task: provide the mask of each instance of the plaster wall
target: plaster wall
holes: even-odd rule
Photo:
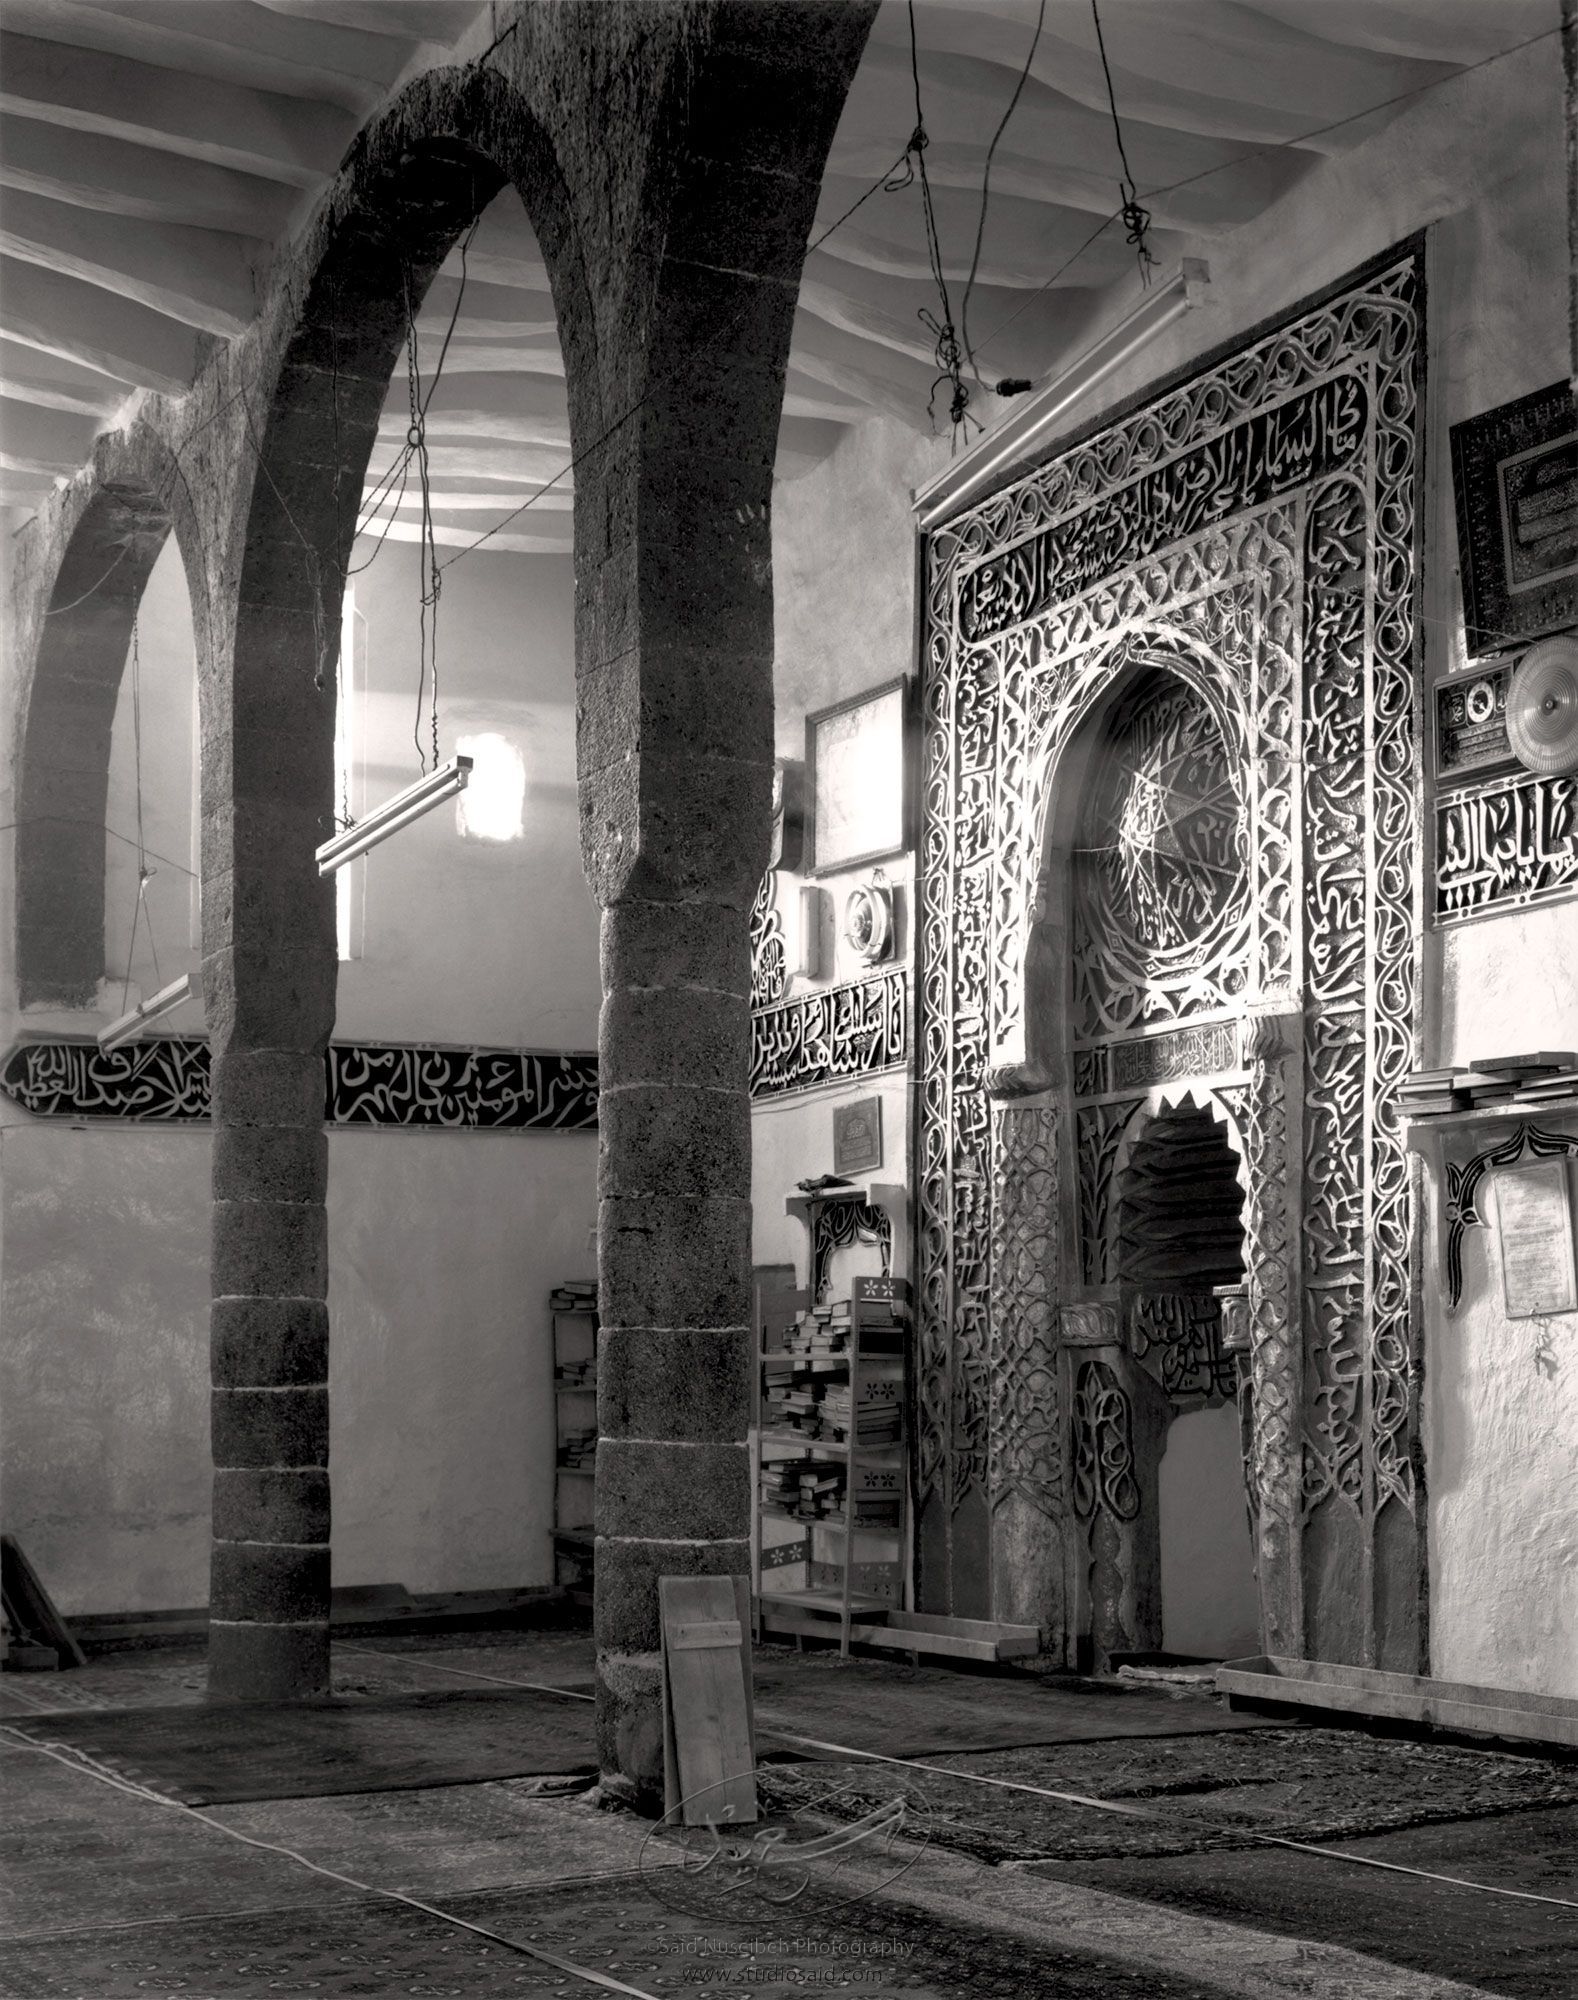
[[[834,1108],[855,1098],[874,1095],[880,1099],[884,1159],[880,1169],[849,1175],[855,1185],[908,1184],[911,1147],[909,1079],[904,1072],[891,1072],[854,1085],[829,1086],[754,1105],[752,1120],[753,1227],[752,1260],[754,1265],[794,1264],[798,1286],[807,1284],[809,1248],[806,1229],[797,1217],[785,1213],[784,1204],[798,1180],[832,1171]],[[840,1251],[834,1264],[835,1295],[848,1295],[838,1288],[849,1275],[880,1270],[879,1263],[848,1262]],[[911,1275],[896,1263],[897,1275]]]
[[[1442,1679],[1578,1698],[1578,1313],[1512,1320],[1505,1315],[1500,1245],[1494,1222],[1463,1232],[1463,1301],[1454,1313],[1439,1306],[1430,1330],[1424,1417],[1431,1511],[1432,1669]],[[1439,1185],[1433,1171],[1425,1180],[1430,1217],[1427,1272],[1442,1270]],[[1495,1213],[1488,1184],[1482,1206]],[[1578,1176],[1569,1164],[1570,1195]]]
[[[947,466],[947,438],[920,436],[898,421],[874,417],[851,431],[829,457],[804,477],[777,487],[773,515],[776,742],[779,757],[803,758],[806,714],[918,668],[918,554],[910,492]]]
[[[853,430],[830,456],[806,475],[775,490],[773,514],[775,737],[779,757],[805,758],[807,714],[916,670],[918,637],[918,558],[910,492],[947,462],[947,438],[922,437],[898,421],[874,417]],[[882,1099],[883,1167],[853,1179],[908,1185],[911,1153],[910,1086],[907,1073],[894,1072],[755,1103],[753,1107],[753,1263],[794,1263],[805,1281],[805,1228],[782,1210],[798,1179],[832,1171],[832,1112],[839,1105],[873,1093]],[[776,903],[794,958],[802,934],[801,887],[817,890],[817,978],[791,977],[789,998],[870,972],[842,936],[845,898],[873,872],[867,866],[819,878],[780,872]],[[893,963],[913,964],[914,855],[909,853],[878,864],[895,890]]]
[[[371,1131],[330,1134],[331,1439],[335,1583],[398,1582],[417,1592],[518,1587],[550,1582],[554,1448],[549,1286],[594,1271],[596,1135]],[[209,1130],[34,1120],[0,1099],[0,1506],[67,1614],[199,1607],[208,1596],[210,1477],[208,1426]],[[596,912],[580,867],[574,788],[572,582],[568,560],[487,554],[455,567],[442,600],[440,743],[447,756],[457,735],[490,730],[521,748],[528,776],[522,839],[498,844],[460,838],[453,806],[440,809],[354,867],[359,955],[341,966],[336,1038],[595,1048],[599,997]],[[141,608],[143,828],[158,871],[148,889],[163,980],[197,967],[192,842],[195,807],[193,669],[190,604],[173,540],[155,563]],[[414,551],[392,542],[356,581],[368,682],[358,701],[359,812],[415,776],[416,584]],[[135,848],[107,836],[106,985],[93,1012],[9,1014],[10,1033],[87,1035],[120,1010],[137,875]],[[135,755],[128,676],[115,717],[107,826],[136,833]],[[155,989],[146,928],[139,926],[130,1000]],[[202,1032],[196,1000],[167,1023],[170,1033]]]

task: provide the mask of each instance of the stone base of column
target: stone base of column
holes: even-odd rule
[[[297,1701],[324,1698],[330,1693],[330,1643],[328,1619],[293,1623],[269,1624],[210,1619],[208,1637],[208,1699],[213,1702]]]

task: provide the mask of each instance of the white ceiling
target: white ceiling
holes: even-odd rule
[[[185,391],[204,336],[235,338],[253,316],[255,272],[305,218],[363,120],[409,72],[479,38],[479,0],[0,0],[0,502],[24,514],[88,456],[92,441],[136,390]],[[1126,146],[1163,268],[1185,241],[1225,233],[1261,211],[1326,156],[1354,144],[1396,114],[1388,102],[1556,27],[1558,0],[1107,0],[1102,17]],[[983,379],[1043,375],[1134,281],[1134,254],[1118,224],[1079,248],[1116,205],[1119,164],[1088,0],[1049,0],[1030,75],[993,161],[991,200],[968,323]],[[518,199],[507,189],[484,215],[471,246],[463,305],[428,419],[439,539],[469,542],[561,471],[570,455],[562,369],[543,264]],[[924,430],[935,365],[920,310],[935,308],[916,185],[872,197],[807,260],[791,356],[778,474],[792,479],[826,456],[851,424],[878,410]],[[1029,52],[1039,0],[916,0],[930,178],[955,317],[975,242],[985,155]],[[817,221],[820,232],[894,163],[916,125],[906,5],[884,0],[834,142]],[[564,479],[490,544],[529,553],[569,549],[571,484]],[[459,295],[459,256],[450,257],[421,314],[422,356],[431,366]],[[372,477],[397,459],[406,428],[406,384],[394,383]],[[418,533],[414,478],[401,505],[376,517],[402,539]]]

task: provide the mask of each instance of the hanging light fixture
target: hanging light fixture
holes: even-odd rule
[[[360,822],[318,847],[316,854],[320,876],[329,874],[364,853],[384,839],[466,788],[474,764],[470,756],[456,756],[367,814]]]
[[[913,506],[921,530],[928,530],[1048,449],[1076,406],[1187,311],[1202,303],[1210,272],[1201,260],[1187,259],[1170,279],[1152,284],[1132,310],[968,450],[959,453],[946,468],[914,493]],[[1003,389],[1018,391],[1018,383],[1006,383]]]
[[[107,1052],[137,1038],[149,1022],[175,1010],[191,996],[191,975],[184,974],[100,1031],[96,1037],[100,1049]]]

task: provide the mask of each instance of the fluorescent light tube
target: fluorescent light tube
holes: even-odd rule
[[[1013,409],[1009,416],[915,493],[913,504],[921,530],[930,529],[961,507],[983,497],[988,488],[1043,448],[1073,408],[1174,321],[1201,301],[1210,276],[1205,263],[1188,258],[1173,276],[1150,287],[1136,306],[1078,357]]]
[[[329,874],[361,855],[399,829],[466,788],[473,766],[473,758],[459,755],[385,802],[356,824],[316,849],[319,875]]]
[[[99,1032],[97,1038],[99,1047],[107,1052],[137,1037],[148,1022],[173,1010],[185,1002],[191,992],[191,975],[183,974],[176,980]]]

